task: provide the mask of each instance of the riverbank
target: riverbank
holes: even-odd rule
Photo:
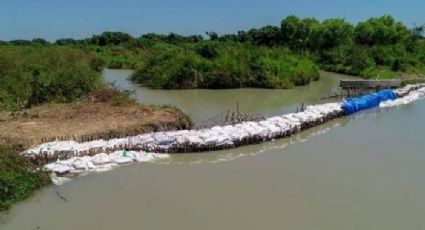
[[[133,103],[119,106],[115,106],[108,103],[91,102],[81,102],[70,104],[47,104],[19,112],[0,112],[2,131],[0,135],[0,211],[8,210],[14,203],[25,199],[42,187],[51,183],[48,173],[42,170],[31,160],[20,155],[22,151],[31,146],[53,138],[85,140],[96,139],[100,137],[113,137],[126,136],[136,133],[142,133],[161,130],[173,130],[190,128],[192,124],[189,117],[175,107],[169,106],[158,107],[154,106],[145,106]]]
[[[172,106],[149,106],[138,104],[121,92],[113,89],[104,89],[93,94],[89,98],[72,103],[50,103],[15,112],[0,111],[0,124],[2,131],[0,135],[0,212],[8,209],[15,203],[25,199],[38,189],[50,183],[49,175],[30,159],[23,157],[20,153],[34,145],[50,140],[70,140],[85,141],[102,138],[106,139],[162,130],[190,129],[192,125],[190,118],[179,109]]]
[[[17,112],[0,112],[0,125],[2,128],[0,135],[0,140],[7,143],[19,144],[25,147],[29,147],[52,139],[67,140],[73,139],[80,141],[95,139],[102,137],[117,138],[115,137],[126,136],[137,133],[142,133],[161,130],[173,130],[190,128],[192,125],[190,118],[179,109],[172,106],[147,106],[134,103],[122,105],[114,105],[108,102],[95,102],[83,101],[78,103],[64,104],[51,103],[39,106],[30,109]]]

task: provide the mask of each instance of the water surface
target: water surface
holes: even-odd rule
[[[340,78],[352,78],[350,76],[324,72],[321,73],[321,79],[307,86],[297,87],[288,90],[244,88],[238,89],[214,90],[203,89],[187,90],[157,90],[151,89],[134,84],[128,79],[132,72],[131,70],[112,70],[106,69],[103,73],[103,77],[106,82],[115,82],[115,85],[123,89],[134,90],[136,99],[141,103],[158,105],[167,104],[175,105],[183,109],[196,122],[204,121],[219,114],[227,113],[228,110],[235,111],[237,102],[239,103],[240,112],[254,114],[260,113],[266,116],[281,114],[290,109],[293,113],[295,108],[303,103],[318,103],[318,99],[334,92],[338,87]]]
[[[0,230],[43,229],[47,230],[104,229],[185,229],[190,230],[207,229],[280,229],[303,230],[398,230],[402,229],[417,230],[425,229],[425,153],[425,142],[422,134],[425,129],[423,118],[425,111],[425,99],[412,104],[389,110],[372,109],[353,116],[336,120],[287,139],[225,151],[199,154],[176,155],[162,163],[154,164],[135,164],[102,174],[92,174],[59,187],[50,186],[39,192],[30,199],[15,206],[9,214],[1,217]],[[58,190],[70,201],[65,203],[54,192]]]

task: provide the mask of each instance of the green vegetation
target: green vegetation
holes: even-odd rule
[[[209,40],[172,39],[176,36],[143,36],[138,40],[142,44],[150,44],[149,49],[134,76],[133,80],[152,87],[161,88],[220,88],[243,87],[287,88],[297,85],[303,85],[318,78],[317,67],[312,63],[308,59],[319,65],[324,70],[370,78],[388,79],[398,77],[405,77],[416,78],[425,73],[425,41],[423,35],[425,30],[425,26],[416,26],[409,28],[402,23],[389,16],[371,18],[366,21],[353,25],[340,18],[325,20],[321,22],[313,18],[302,19],[294,16],[289,16],[282,21],[280,27],[271,26],[220,36],[213,32],[208,32]]]
[[[54,46],[44,47],[32,45],[34,46],[0,46],[0,109],[16,110],[29,107],[47,102],[71,102],[87,95],[94,90],[101,86],[101,82],[100,75],[93,69],[100,68],[96,65],[94,55],[75,48]]]
[[[128,93],[109,88],[102,83],[99,72],[105,65],[96,53],[76,47],[51,45],[43,40],[35,38],[32,42],[14,41],[7,44],[0,45],[0,111],[6,110],[15,111],[51,102],[73,102],[91,96],[102,95],[105,100],[110,100],[116,106],[132,102]],[[28,197],[36,190],[50,183],[50,177],[43,171],[38,169],[30,160],[19,155],[23,150],[21,146],[0,143],[0,211],[8,210],[13,204]]]
[[[261,87],[270,88],[288,88],[298,85],[304,85],[318,78],[318,69],[360,76],[366,78],[392,78],[396,77],[417,78],[425,73],[425,42],[424,35],[425,27],[416,25],[410,28],[390,16],[372,18],[354,25],[340,18],[329,19],[322,21],[312,18],[299,18],[295,16],[289,16],[282,21],[280,26],[269,26],[220,36],[213,31],[207,32],[208,40],[199,35],[184,36],[173,33],[163,35],[150,33],[137,38],[123,32],[106,32],[86,39],[76,40],[68,38],[60,39],[53,43],[37,38],[30,41],[18,40],[0,43],[0,65],[4,65],[3,53],[7,50],[11,52],[24,53],[30,50],[47,54],[55,50],[66,57],[70,53],[78,53],[70,56],[85,57],[77,62],[71,62],[69,69],[85,66],[82,71],[89,71],[88,66],[97,71],[104,67],[115,68],[129,68],[137,70],[132,79],[149,87],[171,89],[209,88]],[[43,62],[44,57],[35,61],[28,57],[23,63],[25,74],[33,70],[26,65],[46,66],[49,61]],[[43,96],[42,101],[57,99],[68,101],[80,95],[63,95]],[[9,108],[21,103],[15,100],[17,96],[5,96],[3,92],[0,96],[0,101],[7,101]],[[54,79],[57,73],[50,73],[52,68],[61,67],[56,71],[65,71],[58,62],[43,70]],[[62,90],[54,90],[60,94]]]
[[[0,211],[4,211],[10,208],[11,205],[16,202],[24,199],[31,195],[36,190],[50,183],[49,177],[45,172],[37,170],[35,165],[27,159],[19,155],[19,152],[23,150],[18,146],[9,146],[0,144]]]
[[[283,41],[293,50],[301,54],[306,54],[310,56],[326,70],[343,73],[361,76],[365,78],[392,78],[403,73],[414,75],[423,74],[425,71],[425,41],[423,37],[424,26],[416,26],[411,29],[407,28],[403,23],[397,22],[390,16],[385,16],[377,18],[371,18],[364,22],[361,22],[356,25],[352,25],[341,19],[331,19],[320,22],[312,18],[302,19],[292,16],[282,21],[282,29]]]
[[[102,84],[99,72],[104,68],[129,68],[137,70],[131,78],[138,83],[155,88],[174,89],[255,87],[268,88],[289,88],[299,85],[305,85],[319,78],[319,68],[330,71],[360,76],[364,78],[386,78],[402,77],[404,83],[424,81],[425,65],[425,26],[414,26],[410,28],[390,16],[369,19],[354,25],[340,18],[319,21],[313,18],[299,18],[295,16],[289,16],[282,21],[280,26],[269,26],[220,36],[213,31],[207,32],[208,40],[199,35],[184,36],[173,33],[167,35],[147,34],[137,38],[123,32],[106,32],[86,39],[78,40],[68,38],[60,39],[52,43],[41,38],[29,40],[0,41],[0,110],[16,111],[51,102],[73,102],[86,98],[107,101],[116,106],[134,103],[129,97],[129,92],[119,92]],[[20,147],[0,145],[0,211],[9,208],[12,203],[23,199],[30,195],[32,191],[48,183],[48,177],[44,172],[36,170],[36,166],[19,156]]]
[[[133,80],[138,82],[155,88],[174,89],[213,88],[229,88],[250,87],[273,88],[290,88],[296,85],[304,85],[319,78],[319,74],[318,69],[314,63],[307,59],[299,59],[292,55],[288,54],[289,52],[283,48],[278,48],[272,49],[265,47],[256,47],[250,44],[226,43],[222,43],[211,41],[207,41],[194,45],[183,45],[179,46],[167,44],[159,44],[155,45],[146,57],[144,62],[133,76]]]

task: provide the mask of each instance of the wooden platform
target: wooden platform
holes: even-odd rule
[[[349,79],[351,80],[341,80],[340,83],[340,87],[344,89],[375,89],[392,88],[396,88],[401,87],[402,83],[402,81],[398,79],[390,80],[367,80],[359,79],[353,80]]]

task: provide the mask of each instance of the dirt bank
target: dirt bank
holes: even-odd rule
[[[0,132],[0,141],[8,143],[21,144],[26,147],[42,143],[44,141],[48,141],[54,138],[63,139],[73,139],[78,141],[82,141],[94,138],[103,138],[124,136],[152,131],[190,128],[192,124],[189,117],[176,108],[169,106],[156,107],[139,105],[135,103],[117,106],[110,103],[92,102],[85,101],[73,104],[48,104],[18,112],[0,112],[0,125],[2,132]]]

